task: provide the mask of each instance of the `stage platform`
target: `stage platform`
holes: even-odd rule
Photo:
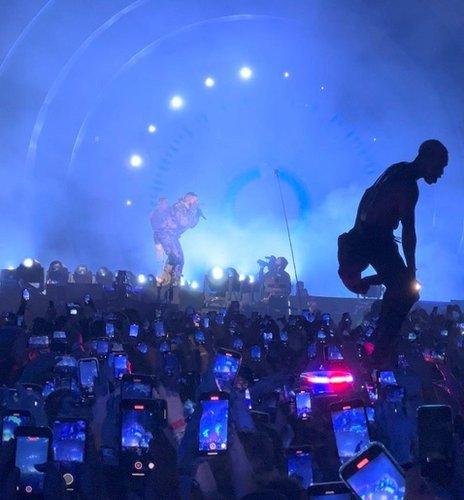
[[[68,303],[74,303],[83,304],[85,295],[90,294],[98,310],[107,311],[113,311],[129,308],[137,310],[144,314],[148,314],[161,304],[176,309],[185,309],[188,305],[203,311],[227,307],[228,301],[223,298],[208,300],[205,304],[205,297],[202,290],[195,290],[179,287],[175,287],[170,290],[152,286],[126,292],[109,289],[97,284],[79,284],[72,283],[62,286],[48,286],[43,292],[29,286],[31,301],[27,309],[26,321],[30,318],[43,315],[52,300],[59,314],[65,312]],[[308,306],[316,308],[322,312],[330,312],[336,322],[344,312],[349,312],[354,321],[360,320],[377,299],[354,297],[336,297],[310,296],[304,307]],[[0,312],[17,310],[19,306],[22,288],[18,286],[0,287]],[[268,311],[264,303],[247,301],[242,304],[243,311],[248,314],[254,311],[264,314]],[[416,305],[422,307],[429,312],[436,306],[443,310],[449,302],[421,301]],[[288,313],[300,314],[297,297],[290,297]],[[457,303],[464,308],[463,301],[454,300],[450,303]]]

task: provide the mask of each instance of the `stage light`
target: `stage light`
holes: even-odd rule
[[[224,271],[221,267],[217,266],[212,269],[211,274],[214,280],[221,280],[224,276]]]
[[[211,77],[207,77],[204,82],[205,86],[210,88],[214,86],[215,84],[215,80]]]
[[[30,258],[26,258],[16,269],[16,276],[18,281],[22,281],[35,284],[38,284],[41,289],[44,284],[45,277],[45,273],[44,269],[39,262],[35,260]]]
[[[150,134],[152,134],[156,132],[157,131],[157,127],[153,124],[149,124],[147,129]]]
[[[56,260],[51,262],[47,274],[47,284],[60,285],[66,285],[69,280],[69,272],[68,268],[63,265],[60,261]]]
[[[138,283],[137,278],[131,271],[123,270],[118,270],[115,275],[114,288],[118,288],[120,289],[129,287],[131,288],[136,287]]]
[[[10,287],[15,288],[18,286],[18,282],[15,268],[11,269],[9,268],[5,268],[7,269],[2,269],[0,272],[0,287]]]
[[[250,79],[252,75],[252,71],[249,67],[245,66],[241,68],[239,72],[241,78],[245,80],[246,80]]]
[[[285,78],[289,78],[290,77],[290,73],[287,71],[286,70],[283,74],[284,79]]]
[[[92,277],[92,273],[87,267],[87,266],[81,264],[77,266],[73,274],[74,282],[76,283],[87,284],[91,284],[93,280]]]
[[[23,260],[22,265],[26,268],[31,268],[34,264],[34,260],[31,258],[27,258]]]
[[[141,156],[137,154],[133,154],[130,158],[129,163],[130,161],[130,165],[134,168],[138,168],[142,166],[143,162],[143,160]]]
[[[137,276],[137,280],[138,284],[143,285],[147,283],[147,278],[144,274],[140,274]]]
[[[191,289],[195,290],[199,288],[199,283],[197,281],[193,280],[190,284]]]
[[[171,109],[175,109],[176,110],[181,109],[184,105],[184,101],[182,97],[178,95],[176,95],[172,97],[170,101],[170,105]]]
[[[214,266],[207,274],[206,273],[204,282],[206,295],[213,297],[224,297],[226,293],[228,281],[229,281],[228,276],[224,270],[224,269],[218,266]]]
[[[234,280],[239,281],[239,274],[235,268],[230,268],[232,267],[225,269],[225,274],[226,274],[228,278]]]
[[[132,200],[128,199],[128,201],[127,199],[125,203],[126,205],[127,206],[132,206],[133,203]]]
[[[249,281],[250,283],[254,283],[255,282],[255,278],[254,275],[249,275]]]
[[[15,267],[10,265],[9,267],[8,265],[6,269],[9,271],[11,271],[15,270]]]
[[[422,285],[417,281],[416,280],[413,284],[413,289],[418,292],[422,289]]]
[[[96,282],[101,285],[103,286],[110,287],[113,285],[114,277],[113,273],[106,267],[102,266],[97,271],[95,275]]]
[[[239,274],[239,281],[241,282],[245,281],[246,277],[246,275],[244,274]]]
[[[324,91],[325,90],[325,86],[323,85],[321,85],[320,88],[321,91]]]
[[[180,280],[180,282],[179,283],[181,287],[184,287],[186,285],[186,281],[185,278],[181,277]]]

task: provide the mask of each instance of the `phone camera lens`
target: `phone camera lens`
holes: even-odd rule
[[[69,473],[65,473],[63,476],[63,478],[65,482],[66,486],[70,486],[74,481],[74,479],[73,475]]]

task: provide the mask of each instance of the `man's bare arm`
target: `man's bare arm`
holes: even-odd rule
[[[402,242],[403,252],[406,260],[406,264],[411,273],[412,276],[415,277],[416,266],[415,255],[416,245],[417,241],[415,229],[415,219],[414,212],[412,212],[411,216],[406,218],[402,222]]]
[[[418,197],[418,193],[414,193],[411,197],[407,199],[403,211],[401,218],[402,228],[402,245],[407,267],[410,272],[412,277],[415,278],[416,264],[415,254],[417,241],[415,227],[415,207]]]

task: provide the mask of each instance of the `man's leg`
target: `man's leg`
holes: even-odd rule
[[[371,286],[375,286],[382,285],[383,283],[383,279],[379,274],[375,274],[375,275],[366,276],[360,280],[361,288],[367,291],[361,295],[365,294]]]
[[[165,286],[172,284],[174,264],[176,260],[175,255],[176,248],[175,247],[175,238],[171,233],[166,231],[158,234],[158,239],[166,255],[166,260],[161,275],[157,277],[157,281],[160,285]]]
[[[173,239],[173,251],[171,255],[172,259],[173,271],[173,285],[178,285],[180,281],[182,274],[184,263],[184,256],[182,248],[179,240],[177,237]]]
[[[403,323],[413,305],[418,299],[418,293],[413,289],[413,285],[410,275],[394,241],[387,241],[382,244],[377,241],[372,251],[371,264],[380,276],[386,288],[383,298],[381,310],[376,332],[376,347],[373,360],[385,363],[392,362],[392,356],[395,352],[400,338],[400,331]]]
[[[157,277],[161,275],[164,265],[166,257],[166,254],[163,247],[158,231],[153,236],[154,240],[155,262],[156,262],[155,275]]]

